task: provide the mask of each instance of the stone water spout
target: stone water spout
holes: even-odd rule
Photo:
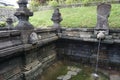
[[[95,73],[93,73],[94,80],[98,80],[99,79],[99,75],[97,74],[98,72],[99,56],[100,52],[100,46],[101,40],[105,39],[105,36],[109,34],[109,29],[108,18],[110,13],[111,7],[111,6],[112,5],[103,3],[97,6],[97,24],[94,30],[94,34],[96,35],[98,40],[99,40],[98,43],[98,48],[96,56],[96,60]]]
[[[109,29],[108,18],[110,14],[111,6],[112,5],[108,4],[103,3],[97,6],[97,22],[96,26],[94,30],[94,34],[97,35],[97,38],[104,38],[106,34],[107,36],[109,33]]]
[[[99,40],[100,38],[101,40],[105,39],[105,31],[99,31],[97,35],[97,39]]]

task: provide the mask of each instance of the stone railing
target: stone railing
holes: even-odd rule
[[[55,30],[50,29],[47,29],[43,30],[37,30],[33,31],[36,32],[38,37],[38,38],[37,42],[32,44],[33,43],[29,44],[28,43],[24,44],[21,38],[21,32],[17,30],[2,31],[0,31],[0,39],[1,37],[0,42],[0,57],[8,56],[14,53],[16,53],[20,51],[21,52],[25,50],[26,49],[30,50],[30,49],[38,46],[42,46],[42,45],[53,41],[58,39],[57,34],[56,36]]]

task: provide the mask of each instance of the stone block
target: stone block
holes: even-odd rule
[[[73,71],[68,71],[67,74],[68,75],[74,76],[78,74],[77,72]]]
[[[58,80],[63,80],[64,76],[63,74],[62,76],[58,76],[57,79]]]
[[[64,76],[63,79],[64,80],[69,80],[71,77],[71,75],[68,75],[68,74]]]
[[[43,71],[42,68],[42,64],[40,63],[38,64],[29,70],[24,72],[23,71],[24,77],[24,79],[27,80],[38,80],[38,78],[36,77],[40,76]]]

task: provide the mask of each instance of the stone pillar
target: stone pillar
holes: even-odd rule
[[[109,29],[108,18],[110,14],[111,6],[112,5],[108,4],[103,3],[97,6],[97,22],[96,26],[94,30],[94,34],[96,34],[100,31],[105,31],[105,34],[108,35],[109,33]]]
[[[14,28],[17,30],[21,30],[21,38],[23,42],[24,43],[28,43],[29,39],[28,41],[30,35],[34,28],[32,24],[30,24],[28,20],[29,20],[29,16],[33,16],[33,13],[27,8],[27,4],[28,4],[27,0],[19,0],[18,3],[19,7],[14,15],[18,18],[19,21],[16,27]]]
[[[13,22],[12,18],[7,18],[6,23],[7,23],[6,26],[8,29],[9,30],[13,29]]]
[[[57,30],[58,34],[59,32],[60,34],[61,28],[60,22],[62,21],[61,14],[62,13],[60,13],[58,8],[57,7],[54,11],[54,12],[51,19],[53,22],[54,23],[53,28]]]

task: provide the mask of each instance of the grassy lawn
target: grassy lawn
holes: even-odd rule
[[[70,8],[66,8],[60,9],[60,11],[62,15],[63,21],[61,23],[62,26],[67,27],[94,27],[96,24],[97,19],[96,8],[98,7],[94,6],[90,6],[92,7],[80,7]],[[53,11],[54,10],[45,10],[47,11],[43,11],[35,12],[33,17],[30,18],[30,22],[35,26],[37,27],[41,27],[52,26],[53,23],[52,23],[51,19]],[[112,6],[111,13],[109,19],[109,23],[110,27],[115,27],[120,28],[120,5],[118,4],[113,4]]]

